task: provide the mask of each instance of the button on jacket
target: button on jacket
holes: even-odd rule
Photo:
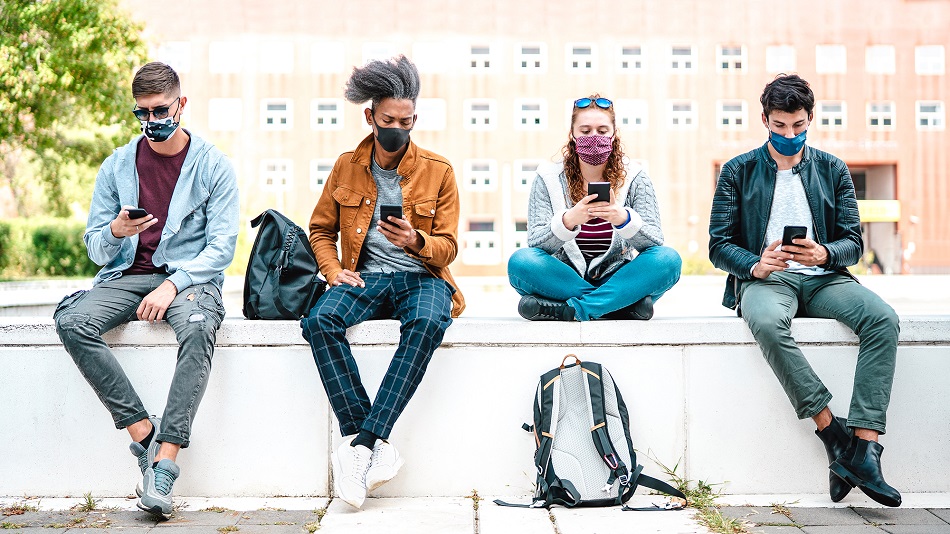
[[[736,309],[739,286],[742,280],[752,280],[751,270],[768,244],[764,240],[773,202],[782,202],[773,198],[776,181],[777,165],[765,145],[734,158],[723,166],[717,185],[711,210],[709,232],[709,256],[714,266],[729,273],[723,301],[724,306]],[[856,264],[863,251],[860,221],[853,183],[847,165],[837,157],[806,145],[802,159],[792,170],[801,177],[812,216],[815,241],[827,247],[829,258],[823,268],[848,275],[846,267]]]
[[[343,153],[334,164],[311,218],[309,239],[321,271],[330,284],[343,269],[355,271],[360,263],[360,255],[375,208],[377,189],[371,171],[371,162],[374,140],[370,133],[354,151]],[[464,300],[448,267],[456,257],[458,250],[457,238],[460,207],[456,182],[451,164],[443,157],[419,147],[410,139],[407,150],[397,168],[403,195],[403,210],[408,221],[424,240],[424,244],[418,255],[404,248],[407,254],[420,260],[432,275],[447,281],[454,288],[452,316],[457,318],[464,308]],[[337,249],[337,236],[341,245]]]

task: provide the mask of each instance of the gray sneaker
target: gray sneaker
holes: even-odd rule
[[[139,442],[132,442],[129,447],[132,454],[137,457],[140,470],[144,477],[146,469],[154,463],[154,459],[160,447],[160,443],[154,438],[158,435],[161,424],[161,418],[154,416],[150,416],[149,419],[156,431],[148,448],[143,447]],[[142,485],[140,481],[136,486],[136,496],[141,497],[143,493]]]
[[[137,504],[138,508],[167,519],[171,515],[173,507],[172,496],[173,485],[180,473],[180,468],[173,461],[166,459],[161,459],[156,466],[147,468],[144,477],[144,491]]]

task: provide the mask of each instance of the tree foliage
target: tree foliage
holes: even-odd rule
[[[49,212],[60,215],[68,214],[69,199],[63,194],[62,181],[74,165],[97,166],[116,144],[128,137],[131,105],[130,82],[134,69],[145,62],[145,45],[140,36],[142,29],[118,4],[118,0],[0,0],[0,157],[3,161],[0,172],[14,191],[25,186],[14,179],[21,162],[28,159],[38,166],[37,178],[45,188]]]

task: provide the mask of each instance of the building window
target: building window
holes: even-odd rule
[[[468,130],[492,130],[496,128],[497,120],[497,102],[492,99],[466,99],[463,104],[464,123],[463,124],[464,128]]]
[[[318,74],[341,73],[345,71],[345,51],[343,42],[320,42],[311,45],[311,72]]]
[[[334,164],[334,160],[330,159],[314,159],[310,161],[310,190],[315,192],[321,190],[326,183]]]
[[[770,73],[790,73],[796,71],[796,52],[794,47],[789,45],[780,45],[776,46],[768,46],[766,49],[766,71]]]
[[[943,101],[918,101],[916,104],[916,122],[918,130],[945,130],[945,109]]]
[[[208,124],[209,131],[240,131],[242,124],[242,119],[243,101],[239,98],[211,98],[208,102],[208,109],[209,113]]]
[[[843,130],[847,128],[846,111],[846,103],[843,101],[819,101],[817,105],[818,125],[819,129],[826,130]]]
[[[188,73],[191,68],[191,43],[188,41],[168,41],[160,44],[156,55],[158,60],[172,67],[178,73]]]
[[[261,101],[261,124],[263,129],[268,130],[290,130],[293,126],[293,111],[292,100],[283,98],[279,99],[265,99]]]
[[[293,159],[265,159],[261,161],[260,185],[262,189],[268,191],[285,191],[292,188],[293,168]]]
[[[418,98],[416,106],[416,112],[417,118],[414,127],[415,130],[424,131],[441,131],[446,129],[447,103],[445,99],[435,98]]]
[[[895,130],[895,102],[870,102],[867,106],[867,126],[869,130]]]
[[[519,220],[514,222],[514,230],[512,242],[512,246],[514,249],[527,248],[527,226],[528,224],[526,220]]]
[[[597,67],[596,58],[597,51],[595,46],[591,44],[568,44],[566,47],[566,57],[567,55],[566,68],[567,72],[572,73],[588,73],[595,72]]]
[[[531,159],[514,160],[514,175],[513,177],[515,190],[524,191],[530,190],[532,186],[533,182],[537,175],[537,168],[542,162],[541,160]]]
[[[242,72],[244,63],[246,59],[242,44],[239,42],[226,41],[228,42],[211,42],[209,45],[209,72],[222,74]]]
[[[894,74],[896,70],[896,56],[895,47],[891,45],[876,45],[866,47],[866,71],[871,74]]]
[[[816,72],[820,74],[844,74],[847,70],[847,58],[846,47],[843,45],[816,45]]]
[[[471,45],[469,57],[468,67],[473,70],[488,70],[492,69],[493,65],[491,46],[489,45]]]
[[[672,72],[691,72],[694,70],[695,62],[695,48],[692,46],[673,46],[671,49],[670,64]]]
[[[343,99],[312,99],[311,104],[310,122],[312,130],[341,130],[344,126]]]
[[[546,69],[546,45],[543,43],[520,44],[516,49],[516,62],[515,67],[516,71],[529,72],[544,72]]]
[[[945,49],[943,45],[928,45],[926,46],[919,46],[915,47],[915,72],[919,75],[943,75],[945,72]]]
[[[263,73],[285,74],[294,72],[294,47],[292,42],[286,41],[264,41],[257,44],[258,64],[258,72]]]
[[[470,159],[464,161],[463,170],[464,174],[463,179],[466,189],[477,191],[492,190],[497,189],[497,164],[496,160],[490,159]]]
[[[448,48],[445,43],[439,42],[418,42],[413,45],[412,61],[417,67],[420,73],[440,73],[445,71],[446,66],[449,62]]]
[[[467,231],[463,233],[462,238],[464,244],[462,254],[463,263],[475,265],[493,265],[501,262],[501,251],[499,235],[495,230],[495,224],[493,220],[469,220]]]
[[[637,45],[638,46],[621,46],[620,51],[618,70],[625,72],[641,72],[644,67],[643,51],[642,47]]]
[[[746,101],[742,100],[721,100],[717,102],[717,128],[721,130],[745,130],[748,126],[748,117]]]
[[[614,101],[614,108],[616,116],[617,127],[625,131],[638,130],[645,130],[647,127],[648,104],[646,100],[634,99],[620,99]]]
[[[393,44],[389,42],[366,42],[362,48],[362,57],[364,65],[370,61],[375,60],[387,60],[396,55],[396,50]]]
[[[735,45],[722,45],[717,48],[717,67],[720,72],[742,72],[746,63],[746,53],[744,47]]]
[[[670,121],[669,125],[671,129],[680,130],[688,130],[697,128],[697,106],[691,101],[672,101],[669,103],[670,117]]]
[[[547,128],[547,104],[545,99],[516,99],[515,104],[515,128],[522,130],[541,130]]]

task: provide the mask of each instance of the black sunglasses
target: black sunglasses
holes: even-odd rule
[[[593,104],[596,104],[599,108],[606,109],[610,108],[612,105],[612,101],[606,98],[601,97],[599,98],[593,99],[585,97],[575,100],[574,105],[576,107],[582,109],[589,107]]]
[[[131,111],[138,120],[143,121],[148,120],[149,116],[152,115],[159,120],[168,117],[170,107],[179,101],[180,97],[177,97],[174,101],[167,106],[160,106],[150,110],[136,107]]]

